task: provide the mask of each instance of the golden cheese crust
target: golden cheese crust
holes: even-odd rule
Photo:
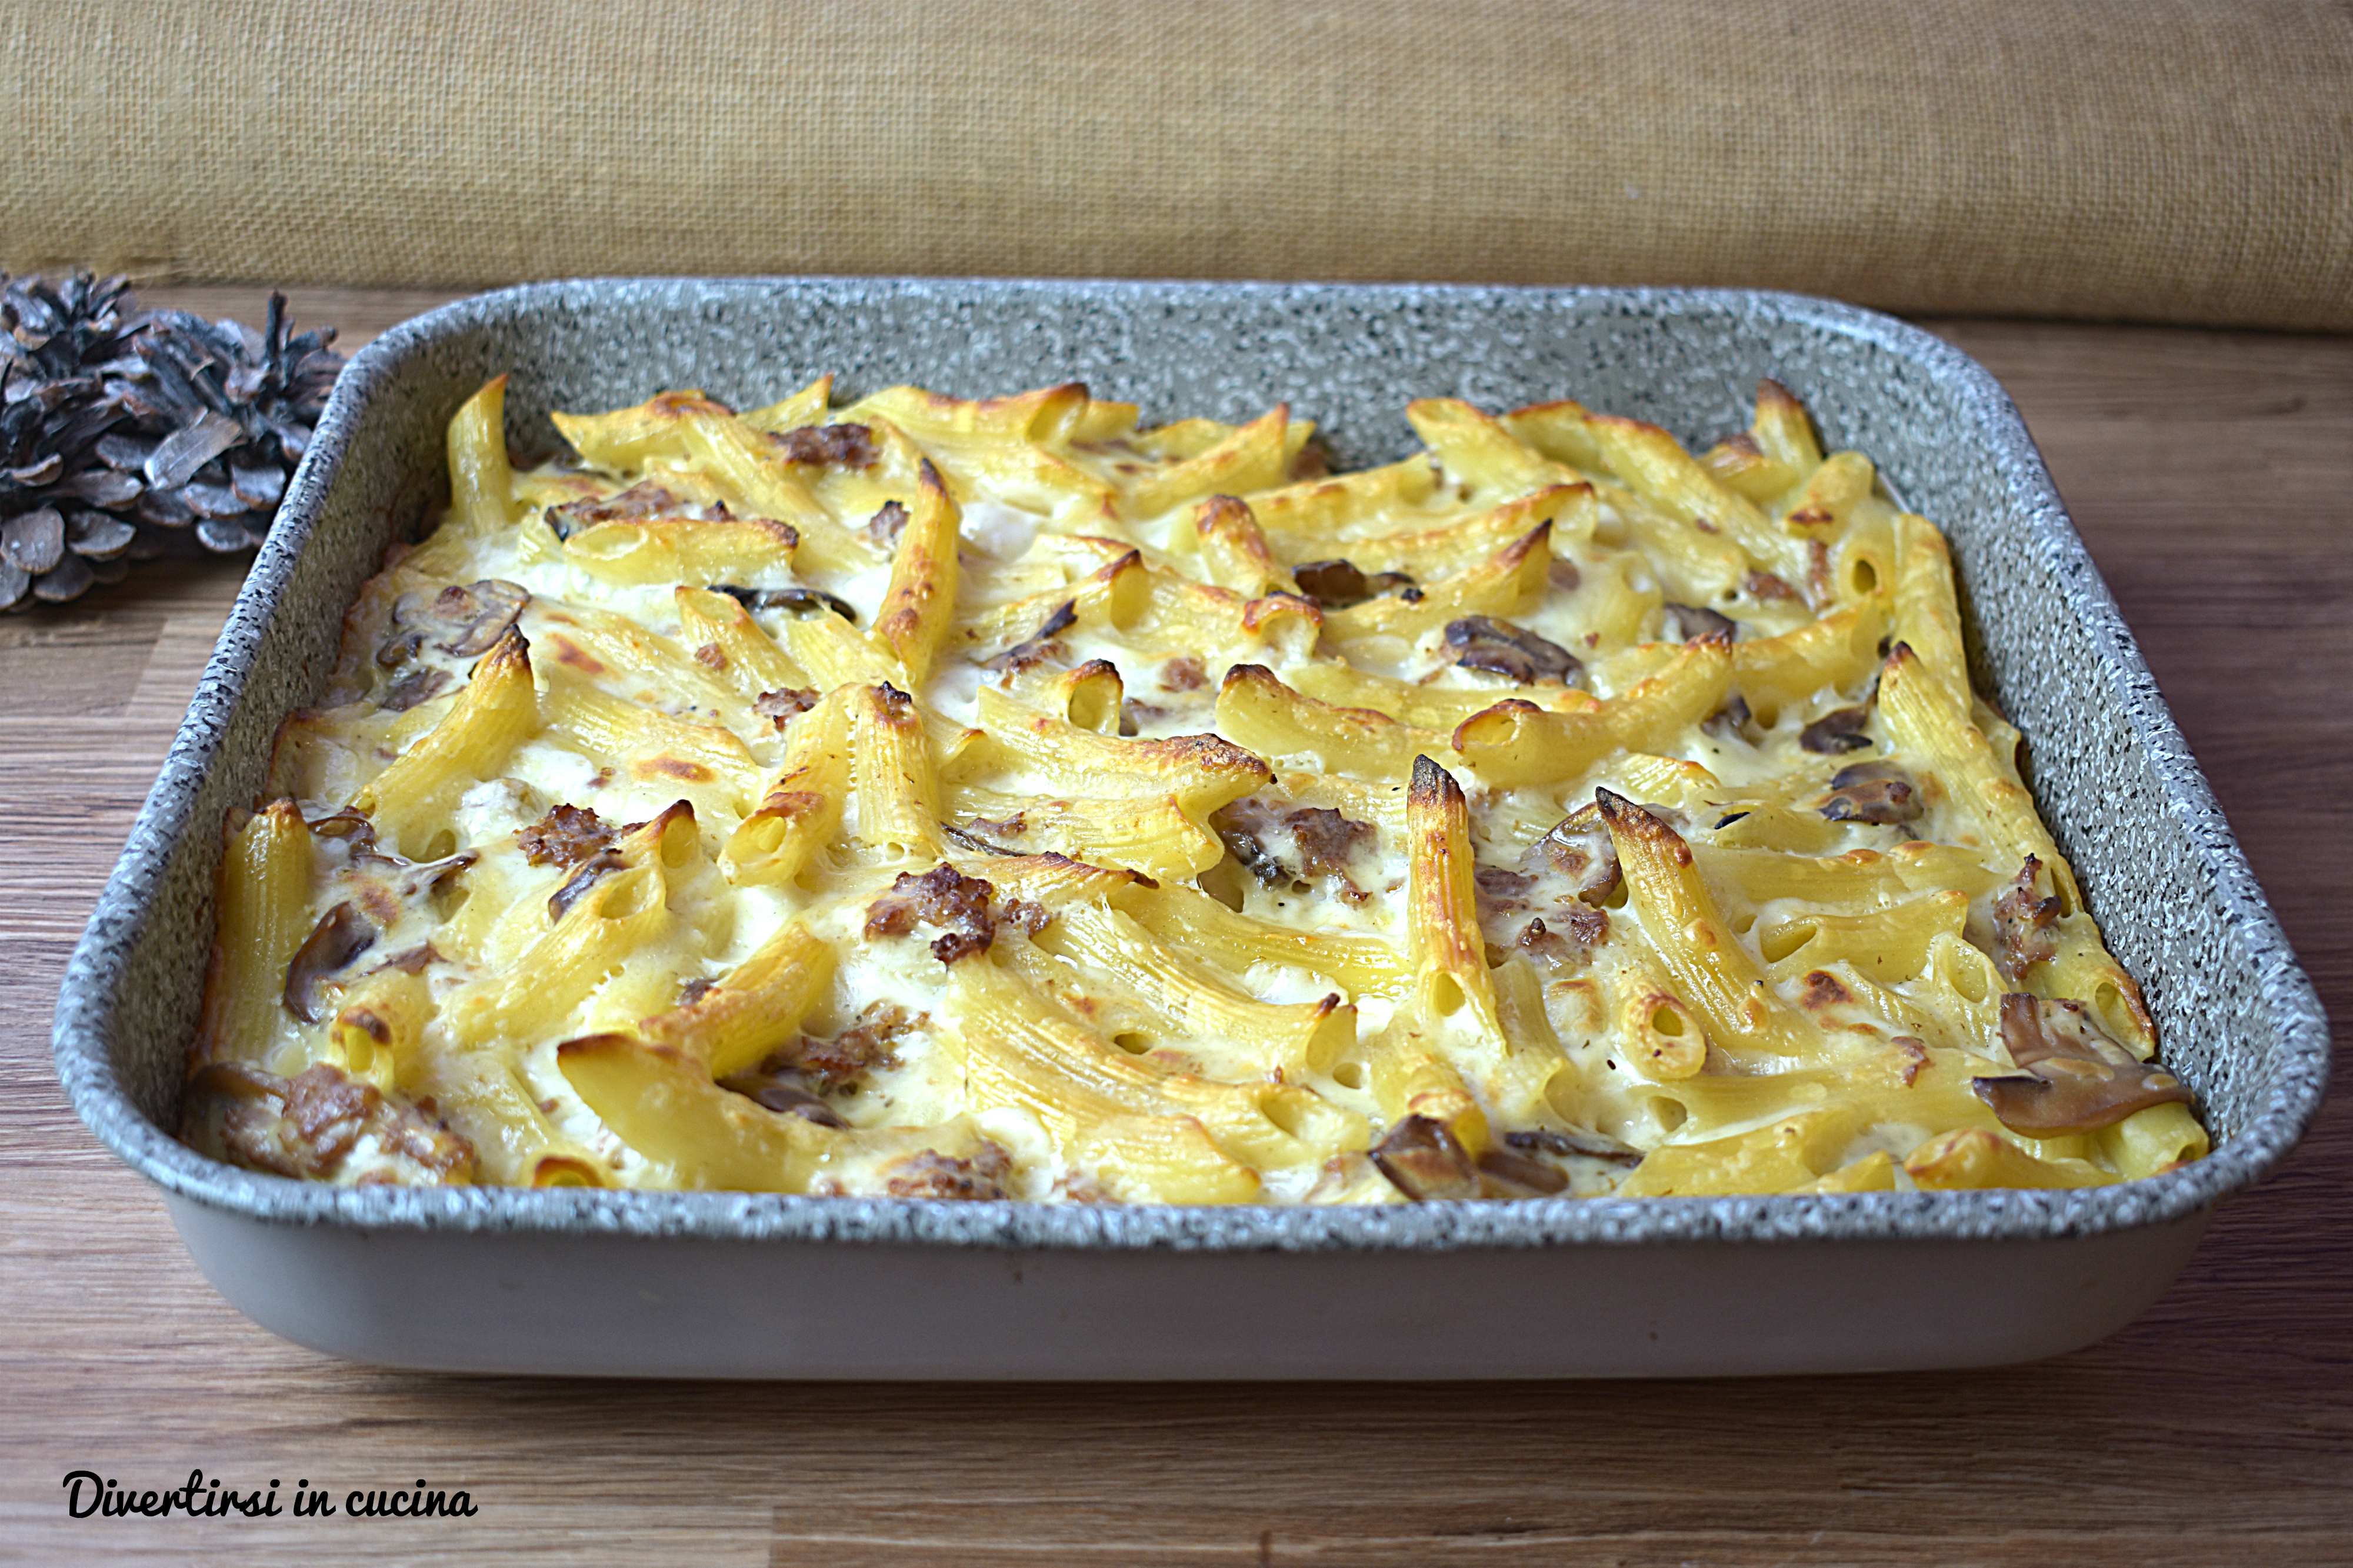
[[[897,387],[836,408],[829,381],[741,415],[694,391],[558,422],[574,460],[512,472],[494,382],[451,422],[451,509],[362,592],[324,702],[284,726],[263,805],[230,825],[218,948],[193,1062],[185,1135],[215,1154],[311,1179],[719,1188],[954,1199],[1308,1203],[2084,1184],[2147,1174],[2204,1153],[2208,1142],[2016,772],[2017,732],[1969,689],[1945,541],[1886,498],[1866,457],[1823,451],[1796,399],[1767,381],[1751,426],[1695,457],[1657,427],[1556,402],[1495,416],[1451,399],[1409,406],[1425,449],[1389,466],[1337,475],[1286,406],[1238,427],[1194,418],[1154,428],[1075,384],[976,403]]]

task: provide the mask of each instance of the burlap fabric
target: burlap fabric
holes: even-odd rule
[[[663,0],[345,5],[328,0],[27,0],[0,18],[0,261],[20,268],[81,260],[164,278],[452,286],[562,274],[815,271],[1715,283],[1802,289],[1894,309],[2353,329],[2353,5],[2313,0],[1410,0],[1043,4],[1040,0]]]

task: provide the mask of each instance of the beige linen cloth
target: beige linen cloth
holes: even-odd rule
[[[1045,4],[1043,0],[533,0],[427,5],[394,0],[28,0],[0,16],[0,262],[20,268],[82,261],[158,278],[379,286],[482,284],[530,277],[617,273],[892,272],[1725,284],[1805,289],[1893,309],[2353,330],[2353,5],[2339,0],[1252,0]]]

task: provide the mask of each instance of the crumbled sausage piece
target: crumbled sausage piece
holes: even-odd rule
[[[559,538],[567,538],[579,529],[599,522],[623,521],[637,521],[674,512],[681,508],[681,498],[657,483],[646,480],[608,497],[577,500],[548,509],[544,519]]]
[[[1207,684],[1207,675],[1202,660],[1196,656],[1185,655],[1169,659],[1163,665],[1159,673],[1159,683],[1164,689],[1174,691],[1198,690]]]
[[[996,922],[988,905],[996,889],[988,881],[965,876],[944,862],[924,874],[901,873],[891,889],[870,905],[863,933],[869,938],[908,935],[920,923],[932,925],[944,932],[930,944],[934,955],[947,965],[989,948],[994,939]]]
[[[1287,477],[1293,483],[1328,477],[1333,471],[1333,454],[1320,435],[1312,435],[1302,445],[1292,459]]]
[[[854,424],[835,424],[819,426],[805,426],[770,434],[769,440],[781,449],[786,461],[797,464],[824,465],[866,469],[872,467],[880,458],[869,426]]]
[[[792,1050],[792,1063],[809,1075],[822,1089],[838,1089],[876,1068],[896,1065],[892,1047],[924,1021],[923,1015],[911,1016],[902,1007],[886,1000],[870,1003],[850,1027],[829,1038],[804,1035]]]
[[[1869,708],[1862,704],[1831,710],[1803,728],[1799,739],[1801,748],[1820,754],[1831,754],[1869,748],[1873,742],[1862,731],[1869,720]]]
[[[1076,621],[1074,601],[1065,601],[1051,613],[1037,630],[1018,643],[983,662],[983,668],[1005,673],[1015,673],[1060,656],[1060,647],[1054,638]]]
[[[870,1003],[852,1026],[831,1037],[804,1035],[749,1069],[720,1080],[721,1087],[751,1099],[775,1112],[796,1115],[831,1128],[848,1124],[822,1096],[850,1089],[871,1069],[897,1065],[892,1047],[896,1041],[924,1020],[888,1001]]]
[[[387,1098],[371,1085],[351,1079],[332,1064],[315,1064],[290,1081],[245,1063],[210,1063],[192,1076],[187,1091],[183,1134],[198,1148],[249,1168],[309,1179],[332,1178],[364,1136],[372,1136],[391,1170],[368,1173],[367,1180],[425,1184],[466,1183],[474,1175],[475,1152],[470,1142],[438,1118],[429,1100],[412,1105]]]
[[[1889,825],[1917,821],[1926,808],[1911,778],[1891,762],[1876,761],[1854,764],[1840,771],[1831,781],[1831,794],[1820,809],[1822,816],[1830,820]]]
[[[290,960],[283,991],[283,1004],[290,1014],[306,1023],[317,1023],[322,1016],[322,987],[327,978],[344,970],[377,940],[377,930],[352,901],[338,902],[322,917]]]
[[[2193,1097],[2179,1081],[2155,1063],[2141,1061],[2093,1024],[2087,1010],[2078,1002],[2009,993],[2000,1001],[2000,1034],[2020,1075],[1974,1078],[1971,1087],[2007,1129],[2038,1138],[2091,1131],[2109,1126],[2143,1109],[2164,1103],[2189,1103]]]
[[[969,1158],[956,1158],[928,1150],[896,1160],[884,1167],[884,1190],[890,1196],[965,1201],[1000,1200],[1008,1196],[1004,1184],[1013,1170],[1012,1157],[1002,1146],[984,1138]]]
[[[771,720],[776,729],[783,731],[793,718],[815,707],[820,698],[814,689],[787,688],[760,693],[753,704],[755,713]]]
[[[2056,895],[2037,897],[2043,883],[2042,864],[2037,857],[2028,856],[2019,875],[1992,904],[1996,938],[1994,956],[2004,976],[2017,984],[2035,964],[2053,957],[2056,952],[2055,924],[2063,910]]]
[[[1704,637],[1719,635],[1730,638],[1737,636],[1737,624],[1718,612],[1703,607],[1669,602],[1662,606],[1665,616],[1665,626],[1670,640],[1686,642]]]
[[[1412,1114],[1398,1121],[1370,1152],[1372,1162],[1398,1191],[1412,1201],[1472,1198],[1479,1195],[1481,1185],[1477,1170],[1459,1142],[1440,1121]]]
[[[516,840],[529,865],[573,867],[608,847],[616,836],[614,828],[602,821],[595,810],[558,803],[538,821],[515,831]]]
[[[1502,675],[1523,686],[1551,678],[1576,686],[1583,678],[1583,665],[1572,654],[1529,630],[1488,616],[1472,616],[1452,620],[1445,629],[1445,643],[1457,653],[1456,663],[1462,668]]]
[[[1588,962],[1592,950],[1607,942],[1610,928],[1609,912],[1579,903],[1555,907],[1550,924],[1544,916],[1530,920],[1514,942],[1514,945],[1555,969],[1576,968]]]
[[[1398,571],[1368,574],[1346,560],[1335,559],[1301,563],[1292,572],[1302,595],[1327,611],[1345,608],[1393,591],[1415,586],[1412,577]]]

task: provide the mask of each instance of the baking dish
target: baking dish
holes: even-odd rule
[[[1421,1377],[1692,1374],[1982,1364],[2057,1352],[2113,1331],[2150,1301],[2186,1258],[2215,1201],[2255,1183],[2291,1146],[2319,1100],[2328,1056],[2324,1018],[2006,396],[1966,355],[1887,317],[1793,296],[1722,291],[786,279],[586,281],[517,288],[448,306],[387,333],[346,371],[66,979],[55,1033],[60,1076],[92,1130],[158,1186],[201,1268],[264,1326],[321,1350],[398,1365],[502,1372],[829,1377]],[[1245,417],[1282,397],[1318,420],[1350,465],[1395,457],[1409,439],[1395,410],[1412,395],[1460,395],[1493,407],[1565,395],[1660,422],[1688,440],[1738,426],[1755,378],[1770,373],[1806,401],[1831,442],[1872,454],[1905,500],[1947,527],[1971,611],[1974,674],[2028,735],[2036,795],[2122,960],[2147,984],[2168,1063],[2197,1092],[2218,1144],[2209,1160],[2157,1179],[2103,1189],[1419,1205],[1340,1211],[1025,1205],[576,1190],[329,1188],[213,1163],[167,1135],[200,985],[221,812],[253,795],[275,725],[322,682],[352,593],[440,499],[442,425],[481,380],[510,369],[509,438],[524,451],[552,448],[551,406],[612,406],[680,385],[745,405],[832,369],[846,394],[903,379],[962,395],[1078,377],[1158,413]]]

